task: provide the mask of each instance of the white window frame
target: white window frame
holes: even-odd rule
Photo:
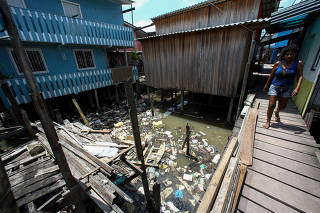
[[[49,72],[45,59],[42,52],[41,48],[25,48],[25,51],[31,50],[32,51],[39,51],[41,58],[44,64],[46,70],[44,71],[32,71],[33,74],[48,74]],[[15,50],[12,48],[7,48],[7,50],[9,57],[10,58],[13,65],[15,69],[17,74],[20,75],[24,75],[24,74],[22,71],[20,74],[19,69],[11,53],[12,50]],[[28,55],[27,56],[28,58]],[[29,61],[29,58],[28,59]]]
[[[82,12],[81,7],[79,3],[72,2],[67,0],[61,0],[61,4],[64,12],[64,15],[67,16],[66,13],[66,11],[63,3],[67,3],[75,5],[79,7],[80,15],[80,17],[75,17],[78,18],[82,19],[83,15],[82,17]]]
[[[25,4],[24,0],[20,0],[22,3],[23,7],[21,8],[26,8],[26,4]],[[8,1],[7,1],[9,8],[11,5],[9,3]],[[16,6],[11,6],[13,7],[14,7]]]
[[[95,69],[96,67],[95,59],[93,51],[93,49],[73,49],[73,53],[76,65],[78,70],[86,70]],[[90,51],[92,55],[92,59],[93,61],[94,67],[80,68],[79,67],[77,59],[75,53],[75,51]]]

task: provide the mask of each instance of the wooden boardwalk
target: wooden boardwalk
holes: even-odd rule
[[[320,213],[320,164],[315,154],[319,150],[319,146],[315,141],[308,131],[305,123],[298,111],[294,103],[290,100],[285,111],[280,113],[281,122],[276,123],[273,116],[271,127],[268,129],[261,128],[266,120],[266,113],[268,104],[267,95],[257,94],[257,101],[260,101],[255,137],[253,159],[253,165],[248,168],[241,194],[237,208],[237,212],[259,213],[264,212],[307,212]]]

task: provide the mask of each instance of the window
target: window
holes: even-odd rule
[[[46,66],[44,58],[40,49],[32,49],[28,48],[30,49],[26,49],[26,53],[30,63],[33,72],[48,72],[47,66]],[[10,56],[19,74],[22,74],[22,70],[20,66],[17,62],[18,60],[15,52],[13,49],[9,49]]]
[[[26,6],[24,2],[24,0],[7,0],[8,5],[10,6],[17,7],[26,8]]]
[[[75,3],[65,0],[61,0],[63,9],[64,11],[65,16],[71,17],[74,18],[82,18],[82,16],[80,6],[79,4]]]
[[[81,69],[95,68],[95,66],[93,52],[92,50],[74,50],[74,53],[78,69],[80,70]]]
[[[319,48],[315,58],[312,66],[311,69],[313,71],[317,70],[320,66],[320,48]]]

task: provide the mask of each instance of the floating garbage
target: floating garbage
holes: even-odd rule
[[[164,127],[164,125],[162,121],[162,120],[158,121],[153,121],[152,123],[154,128],[155,127]]]
[[[176,190],[174,194],[175,197],[178,198],[183,198],[183,194],[181,190]]]
[[[183,177],[184,180],[188,181],[192,181],[193,177],[193,175],[188,174],[184,174]]]
[[[203,133],[205,132],[199,131],[201,135],[202,134],[204,136],[207,134]]]
[[[169,116],[169,115],[173,113],[168,111],[164,113],[163,116],[165,118]]]
[[[171,202],[167,202],[167,206],[174,212],[176,212],[181,211],[176,207],[175,206],[175,205]]]
[[[208,167],[204,164],[201,164],[200,167],[202,169],[206,169]]]
[[[116,128],[122,127],[124,124],[123,122],[117,122],[119,123],[115,123],[114,126]]]
[[[215,165],[216,164],[219,162],[220,158],[220,154],[216,154],[218,155],[215,155],[212,161]]]

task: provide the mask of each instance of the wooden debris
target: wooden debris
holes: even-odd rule
[[[238,140],[236,137],[232,138],[228,145],[218,166],[210,182],[204,195],[201,200],[201,202],[199,206],[197,211],[198,213],[202,213],[209,212],[217,195],[220,185],[222,181],[222,178],[225,172],[230,159],[235,148],[238,142]]]
[[[77,102],[75,98],[73,97],[72,96],[72,101],[74,105],[79,113],[84,122],[86,126],[90,128],[90,127],[89,123],[80,107]]]
[[[320,163],[320,151],[316,151],[315,153],[319,163]]]
[[[145,163],[148,164],[156,165],[157,166],[164,154],[165,150],[165,142],[163,142],[160,146],[159,148],[152,147],[145,160]]]
[[[90,129],[88,130],[81,130],[82,133],[87,133],[85,134],[94,133],[108,134],[112,131],[108,129],[96,130]]]

